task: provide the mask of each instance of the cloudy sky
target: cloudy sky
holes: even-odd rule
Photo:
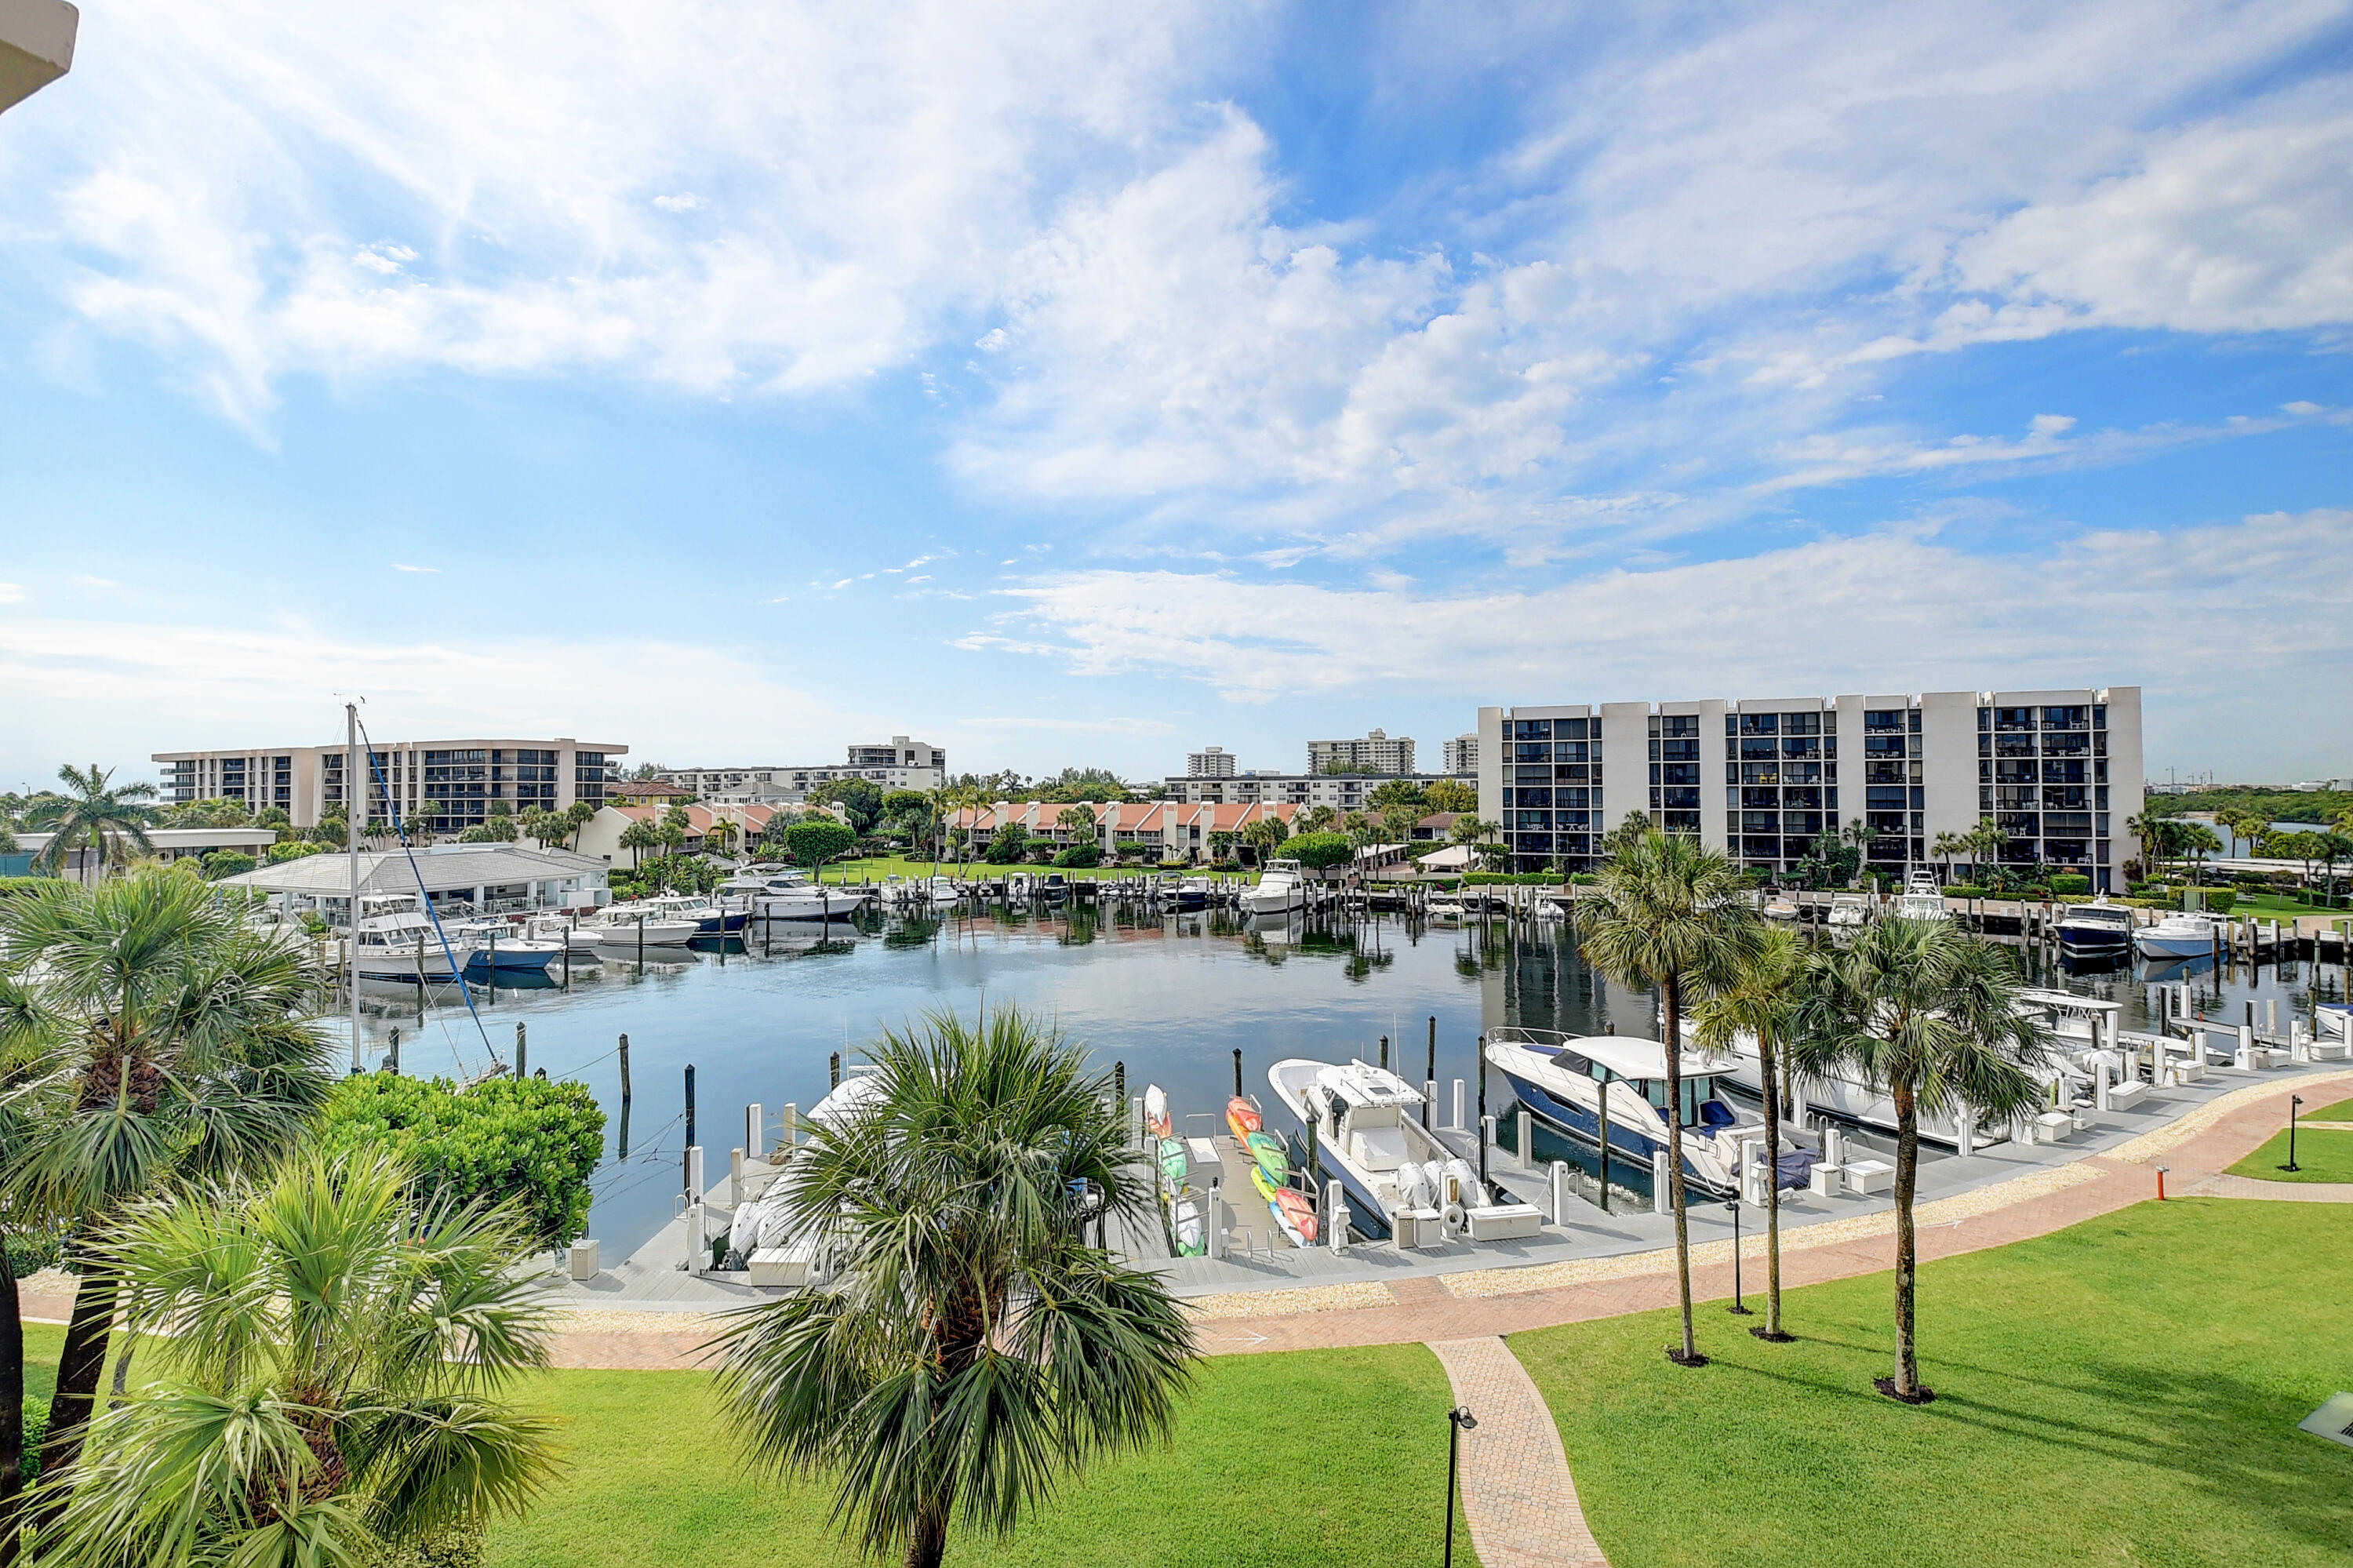
[[[339,693],[365,693],[376,734],[575,734],[676,764],[810,760],[898,731],[945,743],[957,768],[1099,763],[1151,776],[1218,742],[1252,767],[1299,768],[1305,739],[1383,726],[1435,751],[1482,704],[2128,683],[2147,688],[2150,768],[2294,779],[2353,768],[2353,7],[2342,3],[1646,6],[537,4],[290,7],[250,0],[112,0],[86,5],[75,71],[0,119],[0,786],[93,758],[145,777],[153,749],[339,737]]]

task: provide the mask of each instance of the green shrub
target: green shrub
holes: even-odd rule
[[[1971,884],[1954,884],[1943,889],[1947,896],[1968,899],[1980,899],[1989,896],[1987,889],[1981,885]]]
[[[51,1401],[46,1397],[26,1396],[22,1402],[22,1437],[21,1479],[27,1487],[37,1478],[40,1448],[45,1438],[51,1407]]]
[[[323,1149],[330,1154],[364,1146],[385,1146],[406,1160],[427,1189],[460,1200],[515,1203],[543,1245],[559,1246],[586,1234],[591,1198],[588,1181],[603,1153],[605,1114],[582,1083],[492,1077],[462,1091],[447,1079],[424,1080],[380,1073],[344,1078],[329,1096],[322,1136]]]
[[[2210,912],[2217,914],[2230,914],[2238,901],[2238,892],[2229,888],[2209,887],[2201,889],[2205,908]]]
[[[209,879],[216,880],[249,872],[255,869],[258,863],[253,855],[228,850],[216,850],[204,855],[201,862],[204,874]]]
[[[2079,895],[2090,892],[2091,880],[2084,874],[2055,874],[2050,878],[2049,886],[2052,895],[2063,897]]]
[[[1326,831],[1303,833],[1290,840],[1284,847],[1287,854],[1299,860],[1304,868],[1318,871],[1353,863],[1355,849],[1345,835]]]
[[[61,1262],[62,1238],[53,1227],[22,1231],[9,1231],[5,1238],[7,1262],[13,1277],[19,1279]]]
[[[1099,844],[1090,842],[1071,845],[1055,853],[1051,863],[1057,867],[1076,868],[1092,868],[1101,864],[1103,857]]]
[[[1572,873],[1567,881],[1572,885],[1593,885],[1598,884],[1599,880],[1598,874],[1590,873]]]

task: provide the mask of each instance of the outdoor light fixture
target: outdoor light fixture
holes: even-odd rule
[[[1740,1213],[1742,1205],[1736,1195],[1723,1205],[1732,1215],[1735,1246],[1734,1256],[1736,1285],[1736,1302],[1727,1311],[1734,1315],[1754,1315],[1745,1305],[1741,1279]]]
[[[1445,1530],[1444,1563],[1451,1568],[1454,1525],[1454,1504],[1457,1487],[1459,1440],[1461,1432],[1476,1428],[1478,1422],[1467,1406],[1458,1405],[1448,1412],[1450,1425],[1449,1471]]]
[[[2300,1171],[2295,1156],[2295,1142],[2297,1110],[2303,1102],[2300,1096],[2292,1095],[2288,1129],[2288,1162],[2281,1169],[2290,1173]]]

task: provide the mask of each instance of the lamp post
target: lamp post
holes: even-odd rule
[[[2297,1111],[2303,1102],[2300,1096],[2292,1095],[2288,1131],[2289,1136],[2287,1162],[2282,1169],[2292,1173],[2300,1170],[2295,1158],[2295,1140]]]
[[[1753,1315],[1752,1310],[1745,1307],[1741,1279],[1740,1202],[1736,1195],[1724,1204],[1733,1220],[1734,1257],[1736,1284],[1736,1302],[1727,1311],[1735,1315]]]
[[[1444,1562],[1446,1568],[1451,1568],[1454,1525],[1454,1508],[1457,1485],[1460,1433],[1477,1427],[1478,1422],[1466,1406],[1458,1405],[1448,1412],[1450,1425],[1449,1471],[1445,1530]]]

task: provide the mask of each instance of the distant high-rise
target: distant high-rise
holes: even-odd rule
[[[1477,734],[1472,731],[1444,742],[1441,748],[1442,765],[1441,771],[1448,775],[1461,777],[1474,775],[1478,769],[1479,742]]]
[[[1188,753],[1187,776],[1190,778],[1233,778],[1237,772],[1236,758],[1220,747],[1209,746],[1199,751]]]
[[[1415,741],[1409,737],[1388,737],[1382,729],[1374,728],[1364,737],[1356,739],[1312,740],[1308,743],[1309,772],[1318,774],[1340,770],[1391,775],[1407,775],[1415,772]]]

